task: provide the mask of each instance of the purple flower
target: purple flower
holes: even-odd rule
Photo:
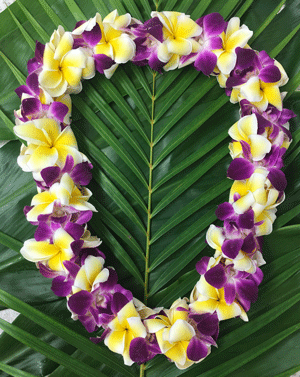
[[[257,267],[255,273],[251,274],[244,271],[238,271],[234,269],[232,264],[227,265],[225,266],[219,263],[207,270],[204,276],[206,281],[212,286],[218,289],[224,288],[225,300],[228,305],[230,305],[237,299],[247,312],[250,308],[251,303],[256,301],[258,296],[258,286],[262,280],[263,274],[259,267]]]
[[[288,122],[291,118],[296,117],[296,114],[291,110],[283,108],[281,111],[274,106],[269,104],[265,111],[261,112],[251,103],[245,99],[240,101],[241,111],[242,116],[249,115],[255,113],[258,121],[258,134],[263,134],[268,126],[272,131],[270,134],[269,138],[272,139],[276,138],[281,130],[286,135],[289,140],[291,140],[291,134],[288,128]]]
[[[78,318],[90,333],[98,327],[102,326],[106,327],[109,322],[114,319],[117,314],[133,297],[130,291],[124,289],[121,285],[117,284],[118,277],[114,269],[110,268],[103,268],[104,260],[101,256],[95,256],[88,254],[83,262],[80,269],[78,268],[75,278],[74,274],[63,281],[61,277],[54,279],[54,283],[60,287],[56,291],[70,294],[68,301],[68,308],[73,314],[74,318]],[[75,271],[77,265],[71,260],[67,266]],[[96,268],[99,274],[94,274]],[[93,275],[94,281],[90,281]]]
[[[219,330],[219,322],[218,317],[216,313],[211,314],[207,313],[203,314],[199,314],[189,313],[189,323],[194,327],[196,334],[190,341],[187,350],[187,357],[194,362],[198,362],[207,356],[210,351],[211,345],[217,346],[216,341],[218,336]]]
[[[224,31],[226,27],[226,23],[223,18],[219,13],[212,13],[200,18],[196,22],[203,30],[199,38],[196,39],[201,47],[199,52],[191,54],[187,56],[183,56],[180,61],[180,66],[184,66],[194,61],[194,66],[198,71],[202,71],[206,76],[210,75],[213,71],[216,65],[217,61],[217,56],[211,51],[223,48],[222,47],[222,40],[220,34]]]
[[[52,97],[39,86],[38,77],[35,71],[27,77],[26,81],[26,85],[22,85],[18,87],[15,91],[22,101],[21,106],[20,112],[15,112],[16,119],[22,122],[26,122],[34,119],[47,118],[52,118],[56,120],[61,123],[63,129],[64,125],[63,123],[69,124],[70,122],[67,116],[70,112],[68,106],[61,102],[57,101],[53,101]],[[68,102],[68,96],[65,96],[65,102]]]
[[[90,162],[86,161],[78,164],[74,166],[74,160],[72,156],[68,154],[65,164],[63,168],[57,166],[53,166],[45,168],[41,171],[41,176],[44,181],[36,181],[37,185],[42,189],[49,189],[54,183],[59,181],[64,173],[68,173],[76,185],[85,186],[89,184],[92,178],[91,170],[93,166]]]
[[[27,67],[29,75],[34,72],[38,73],[42,70],[43,62],[43,57],[44,53],[45,45],[37,41],[36,40],[35,57],[29,60],[27,64]]]
[[[163,34],[162,30],[163,26],[161,22],[158,17],[153,17],[145,22],[144,24],[140,24],[136,27],[131,30],[136,37],[134,41],[136,45],[136,53],[132,61],[135,65],[143,66],[148,64],[154,70],[162,73],[162,69],[166,62],[159,61],[157,54],[157,49],[159,44],[163,42]]]
[[[94,48],[101,39],[102,37],[102,33],[99,25],[96,21],[96,17],[94,17],[94,18],[88,21],[84,21],[84,20],[77,22],[73,31],[74,40],[74,44],[73,48],[85,47]]]
[[[140,365],[150,360],[155,356],[158,354],[162,354],[156,338],[155,334],[148,334],[146,338],[139,337],[135,338],[131,341],[129,350],[130,358],[135,362]]]
[[[278,67],[274,65],[275,61],[274,59],[271,59],[265,51],[257,52],[251,49],[237,47],[235,50],[236,51],[237,59],[235,67],[231,72],[229,77],[226,82],[226,88],[229,89],[241,85],[245,83],[252,77],[258,77],[262,81],[266,83],[273,83],[277,82],[281,79],[281,75],[280,71]]]

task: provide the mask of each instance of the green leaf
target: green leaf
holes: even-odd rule
[[[113,354],[105,348],[97,346],[89,340],[64,326],[54,319],[40,312],[36,309],[24,303],[18,299],[1,290],[0,291],[0,299],[11,308],[18,311],[49,331],[59,336],[72,345],[83,351],[88,353],[98,360],[109,365],[113,369],[117,371],[121,371],[127,376],[131,376],[133,375],[128,367],[118,365]],[[22,336],[25,331],[17,328],[13,325],[5,324],[5,321],[1,320],[0,325],[4,330],[12,336],[16,335],[20,336],[19,340],[22,342],[27,338]],[[45,347],[44,350],[50,350],[54,347],[49,348]],[[33,345],[34,343],[32,338],[28,336]],[[60,357],[62,352],[57,352],[58,357]],[[40,345],[40,341],[35,344]],[[52,358],[48,354],[47,357]],[[50,355],[52,356],[51,350]],[[62,363],[60,364],[66,366]]]
[[[22,246],[22,242],[21,242],[6,234],[2,232],[0,232],[0,242],[1,244],[10,248],[15,251],[19,252]]]
[[[65,0],[65,2],[73,16],[77,22],[83,20],[87,19],[79,7],[74,0]]]
[[[18,6],[20,7],[30,23],[37,32],[40,37],[41,37],[43,42],[45,43],[49,40],[49,36],[42,27],[27,9],[21,2],[18,2]]]
[[[56,27],[60,26],[59,25],[63,26],[65,30],[67,29],[66,25],[64,23],[61,19],[53,10],[47,2],[46,0],[38,0],[38,1],[43,8],[45,12],[49,17]]]
[[[12,376],[17,377],[35,377],[34,375],[17,369],[8,365],[4,364],[5,363],[0,362],[0,370],[1,370],[7,373]]]
[[[24,331],[9,323],[2,319],[0,319],[0,327],[7,333],[26,345],[41,353],[45,355],[49,358],[59,363],[80,376],[84,377],[89,376],[95,376],[104,377],[104,374],[82,363],[81,363],[65,354],[61,351],[53,347],[48,345],[42,341],[38,339],[32,335]]]

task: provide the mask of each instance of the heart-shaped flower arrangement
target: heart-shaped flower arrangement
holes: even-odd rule
[[[52,290],[58,296],[65,297],[73,319],[81,321],[89,333],[103,327],[103,334],[92,341],[103,341],[112,351],[123,355],[125,365],[141,364],[162,353],[181,370],[204,359],[215,345],[219,331],[219,321],[239,316],[245,321],[252,302],[257,299],[258,287],[263,277],[260,267],[264,262],[261,253],[261,236],[271,233],[277,206],[283,201],[286,184],[282,159],[292,140],[287,123],[295,114],[282,106],[282,96],[279,89],[288,79],[283,67],[265,52],[252,50],[247,43],[253,33],[235,17],[226,22],[220,14],[212,13],[193,21],[187,14],[175,12],[152,12],[151,19],[143,23],[127,14],[119,16],[116,9],[103,19],[98,13],[91,20],[78,22],[72,33],[59,26],[45,46],[37,41],[35,57],[28,62],[28,76],[25,84],[15,90],[21,99],[21,108],[15,112],[16,119],[15,134],[28,144],[22,145],[18,163],[24,171],[32,172],[39,191],[25,210],[27,220],[37,227],[34,239],[27,240],[20,251],[27,260],[34,262],[45,277],[52,278]],[[207,242],[215,251],[214,257],[204,257],[195,265],[200,277],[189,298],[178,298],[168,310],[162,307],[152,309],[133,297],[132,293],[118,283],[117,272],[111,267],[104,267],[105,256],[98,248],[100,240],[89,232],[86,226],[96,209],[88,200],[93,193],[86,187],[92,178],[92,165],[86,156],[80,152],[71,125],[71,93],[76,94],[82,90],[81,80],[93,78],[96,70],[110,79],[119,65],[129,61],[139,66],[147,66],[160,73],[190,65],[204,74],[216,76],[220,86],[224,88],[232,103],[240,103],[240,119],[229,128],[231,163],[226,174],[234,181],[230,191],[229,200],[219,205],[216,211],[217,218],[224,222],[222,227],[210,225],[206,238]],[[148,223],[147,234],[145,301],[148,290],[150,229]],[[150,163],[149,192],[152,188],[153,142],[152,131],[150,140],[146,138],[150,147]],[[148,203],[149,220],[151,216],[151,199]],[[154,122],[152,105],[152,130]]]

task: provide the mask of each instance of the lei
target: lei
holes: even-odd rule
[[[283,201],[286,184],[282,158],[291,142],[288,120],[296,115],[282,106],[283,95],[279,89],[288,79],[283,67],[265,52],[252,50],[247,43],[253,33],[235,17],[226,22],[219,13],[209,14],[194,21],[184,13],[163,11],[151,13],[151,19],[143,23],[127,14],[119,16],[116,9],[103,19],[99,14],[87,21],[79,21],[72,32],[68,32],[60,25],[46,45],[36,42],[35,57],[28,61],[28,76],[25,84],[15,89],[21,100],[21,107],[15,114],[16,119],[15,134],[28,144],[22,144],[18,164],[25,171],[32,172],[38,192],[24,210],[27,220],[37,226],[34,239],[26,240],[20,252],[28,260],[34,262],[44,277],[53,278],[51,289],[56,295],[67,299],[67,306],[74,320],[79,320],[89,333],[103,328],[102,336],[90,339],[97,343],[103,340],[110,350],[123,356],[125,365],[142,364],[162,353],[181,370],[203,360],[211,351],[211,346],[216,346],[220,321],[235,317],[248,321],[247,312],[256,300],[263,275],[260,266],[265,263],[261,255],[262,236],[271,233],[277,206]],[[232,161],[227,172],[228,178],[234,180],[228,200],[217,207],[216,214],[223,226],[210,225],[205,240],[215,251],[214,257],[204,257],[195,265],[200,277],[189,298],[179,298],[168,308],[149,308],[118,283],[117,272],[111,267],[104,267],[105,255],[97,248],[102,242],[88,231],[87,224],[97,209],[88,201],[92,194],[86,186],[92,178],[92,165],[86,156],[78,150],[77,142],[71,128],[71,95],[80,92],[82,88],[81,80],[94,78],[96,70],[110,79],[119,65],[130,61],[139,66],[147,65],[159,73],[191,65],[204,74],[216,76],[220,86],[224,88],[232,103],[240,103],[240,118],[228,131],[232,140],[229,145]]]

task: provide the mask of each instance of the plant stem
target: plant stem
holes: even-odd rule
[[[156,72],[153,72],[152,100],[150,125],[151,124],[150,148],[149,165],[149,173],[148,196],[148,201],[147,214],[148,212],[147,221],[146,244],[145,265],[145,269],[144,292],[144,301],[145,305],[147,304],[148,294],[149,270],[150,243],[151,215],[152,190],[152,183],[153,161],[153,140],[154,122],[155,124],[154,117],[155,93],[155,86]],[[144,377],[145,369],[145,364],[140,365],[140,377]]]
[[[146,364],[142,364],[140,367],[140,377],[144,377],[145,365]]]
[[[156,72],[154,72],[153,75],[152,101],[151,116],[150,124],[151,124],[150,148],[149,167],[149,174],[148,197],[148,206],[147,210],[148,214],[147,223],[146,242],[145,269],[145,276],[144,297],[144,303],[147,304],[148,294],[149,267],[150,244],[151,214],[152,188],[152,183],[153,161],[153,141],[154,119],[154,115],[155,93],[155,84]]]

